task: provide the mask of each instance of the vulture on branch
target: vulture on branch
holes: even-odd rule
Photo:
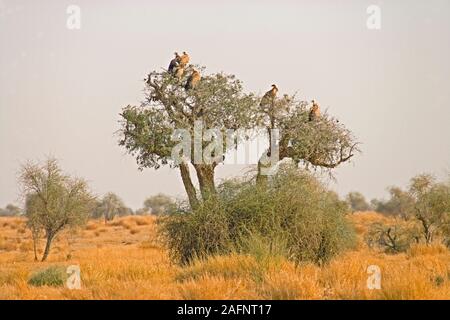
[[[173,73],[178,65],[179,65],[180,59],[179,53],[175,52],[175,58],[171,60],[170,65],[169,63],[168,71],[169,73]]]
[[[278,90],[277,86],[274,84],[272,84],[272,89],[265,93],[265,94],[261,100],[260,106],[263,106],[273,102],[277,94]]]
[[[189,63],[190,59],[189,55],[185,52],[182,53],[184,54],[180,57],[179,62],[182,67],[184,67]]]
[[[188,79],[186,84],[185,87],[186,90],[193,89],[197,86],[201,78],[201,77],[200,73],[196,70],[194,68],[193,72]]]
[[[185,70],[184,71],[184,67],[180,65],[181,66],[177,66],[174,70],[174,73],[176,77],[179,81],[181,79],[183,75]]]
[[[319,118],[321,114],[320,112],[320,108],[316,101],[314,100],[312,100],[312,104],[313,104],[310,110],[309,117],[309,121],[313,121]]]

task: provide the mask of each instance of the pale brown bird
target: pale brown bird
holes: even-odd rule
[[[274,84],[272,84],[272,89],[265,93],[265,94],[261,100],[260,106],[263,106],[268,104],[273,101],[276,97],[278,90],[277,86]]]
[[[168,72],[172,73],[176,70],[175,69],[179,64],[180,58],[181,58],[177,52],[175,52],[175,58],[171,60],[171,61],[168,68]]]
[[[320,107],[315,100],[312,100],[312,106],[310,110],[309,117],[309,121],[313,121],[319,118],[321,114],[320,109]]]
[[[183,54],[179,59],[179,64],[184,67],[185,66],[189,63],[190,59],[190,56],[185,52],[183,52]]]
[[[196,70],[194,69],[192,73],[189,77],[185,86],[185,88],[186,90],[193,89],[196,87],[201,79],[201,77],[200,73]]]
[[[178,77],[179,81],[181,79],[183,75],[185,70],[183,66],[178,66],[174,69],[174,73],[177,79]]]

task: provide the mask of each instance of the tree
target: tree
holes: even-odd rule
[[[426,174],[422,174],[413,178],[410,183],[409,192],[414,201],[413,211],[412,212],[415,218],[419,221],[422,228],[422,233],[427,244],[430,244],[433,240],[436,233],[445,232],[445,228],[450,222],[450,188],[447,184],[441,183],[436,183],[433,176]]]
[[[175,207],[175,203],[169,196],[162,194],[157,194],[159,195],[152,196],[145,200],[144,204],[144,208],[151,212],[151,214],[158,215],[171,212],[174,208]]]
[[[26,195],[25,206],[25,214],[27,218],[27,226],[30,230],[32,234],[33,245],[34,259],[36,261],[38,260],[37,251],[37,247],[39,243],[39,240],[42,234],[42,230],[41,225],[39,219],[41,218],[40,216],[41,210],[45,210],[39,207],[41,203],[38,198],[38,196],[35,192],[30,194]]]
[[[121,113],[122,120],[121,139],[119,144],[125,147],[130,154],[135,155],[140,169],[147,168],[159,168],[163,165],[168,165],[179,168],[191,207],[197,206],[199,200],[190,175],[189,163],[195,170],[199,183],[202,198],[206,199],[212,194],[216,193],[214,181],[214,172],[221,159],[221,155],[216,155],[217,159],[209,163],[194,161],[195,144],[199,142],[194,135],[195,124],[199,125],[204,128],[216,128],[222,133],[228,129],[237,129],[244,128],[252,121],[251,115],[255,114],[257,105],[255,96],[243,92],[242,83],[233,76],[220,73],[204,76],[196,88],[191,90],[185,90],[183,85],[187,80],[187,75],[191,73],[192,68],[188,67],[183,78],[179,80],[166,72],[153,72],[149,74],[146,84],[146,100],[139,106],[126,106]],[[186,129],[191,137],[191,159],[177,162],[172,158],[172,150],[179,143],[173,139],[177,129]],[[207,143],[200,142],[204,148]]]
[[[263,114],[263,123],[264,127],[274,130],[278,130],[279,138],[275,143],[270,145],[268,149],[262,155],[258,164],[258,174],[257,179],[262,184],[266,184],[268,176],[261,173],[263,169],[267,170],[276,166],[278,162],[288,158],[292,159],[297,165],[302,164],[307,168],[311,166],[315,168],[322,168],[326,170],[331,170],[348,161],[359,151],[358,145],[352,133],[341,124],[339,120],[331,116],[326,113],[310,122],[310,110],[306,101],[297,100],[295,96],[291,97],[285,95],[283,98],[275,99],[270,103],[268,107],[260,109],[259,112]],[[278,154],[278,157],[273,162],[272,154]],[[267,165],[268,159],[272,160]]]
[[[351,192],[346,196],[346,200],[349,204],[353,212],[363,211],[367,211],[370,210],[370,206],[367,202],[365,198],[361,193],[357,192]]]
[[[45,233],[46,241],[45,249],[41,260],[45,262],[50,252],[52,242],[59,232],[66,228],[79,226],[85,223],[89,215],[94,199],[89,190],[87,184],[83,179],[71,177],[62,173],[56,160],[49,157],[43,164],[33,163],[29,163],[22,166],[20,173],[20,181],[26,201],[25,210],[25,214],[28,220],[27,224],[31,231],[35,240],[41,232]]]
[[[406,220],[409,216],[413,209],[414,204],[414,200],[409,192],[405,191],[398,187],[393,186],[388,189],[390,195],[390,199],[386,201],[374,199],[371,202],[373,210],[382,213],[390,215],[397,215]]]
[[[397,187],[393,187],[389,188],[390,198],[388,201],[372,200],[373,209],[379,212],[399,216],[404,220],[411,220],[418,223],[424,240],[428,244],[434,240],[436,235],[444,237],[444,241],[450,227],[450,185],[445,183],[438,183],[432,175],[426,174],[421,174],[411,179],[408,189],[405,191]]]
[[[107,221],[111,221],[117,216],[122,216],[132,214],[132,210],[126,207],[122,200],[115,194],[110,192],[105,195],[101,200],[97,202],[96,206],[92,214],[92,217],[97,218],[103,217],[106,225]]]
[[[202,200],[217,194],[214,178],[215,169],[224,159],[225,153],[250,136],[243,129],[255,130],[263,128],[272,139],[271,129],[278,129],[280,133],[273,146],[264,152],[258,164],[258,181],[266,181],[263,170],[272,167],[285,158],[292,158],[295,162],[330,169],[334,168],[350,159],[358,148],[351,133],[335,119],[325,114],[315,121],[309,121],[308,103],[287,96],[271,101],[268,108],[259,106],[260,99],[253,93],[244,93],[242,82],[231,75],[220,73],[205,75],[205,68],[195,67],[204,74],[196,88],[188,90],[184,88],[188,75],[192,73],[192,65],[185,69],[185,76],[180,79],[165,71],[160,72],[154,71],[149,74],[145,84],[145,101],[139,106],[129,105],[122,110],[120,136],[119,144],[135,157],[140,169],[147,168],[159,168],[165,165],[178,168],[192,209],[197,207],[200,201],[190,175],[190,166],[194,168],[198,181]],[[179,161],[175,161],[172,156],[175,147],[180,144],[176,139],[181,135],[177,129],[185,129],[189,137],[188,152],[190,156]],[[201,145],[205,149],[213,141],[222,147],[222,152],[217,154],[216,149],[209,153],[213,161],[198,161],[195,145]],[[229,129],[236,130],[231,143],[226,143],[225,137]],[[280,156],[268,165],[266,160],[276,154]],[[215,129],[214,135],[202,130]],[[195,134],[199,124],[201,130],[199,135]],[[204,159],[200,153],[200,160]]]
[[[0,209],[0,216],[19,216],[21,213],[21,209],[15,205],[9,204],[4,208],[6,209]]]
[[[417,241],[418,238],[415,227],[403,221],[401,222],[397,222],[386,224],[377,222],[370,225],[369,230],[365,238],[369,247],[379,247],[390,253],[397,253],[406,251],[409,248],[413,241]]]

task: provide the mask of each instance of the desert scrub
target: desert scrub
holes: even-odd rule
[[[389,253],[393,254],[407,251],[413,243],[418,241],[419,235],[414,225],[404,222],[398,222],[386,224],[376,222],[369,227],[369,232],[365,237],[367,245],[371,248],[377,248]]]
[[[31,275],[30,279],[28,280],[28,284],[34,286],[54,286],[52,287],[64,286],[65,282],[67,281],[67,277],[66,268],[62,266],[51,266],[45,269],[40,270]]]
[[[181,210],[176,214],[160,220],[161,232],[172,258],[185,265],[195,258],[203,258],[212,255],[234,252],[256,256],[282,256],[294,262],[309,261],[319,264],[324,263],[337,254],[354,244],[355,236],[352,226],[345,217],[348,208],[345,202],[339,200],[336,194],[327,190],[319,180],[309,173],[296,169],[282,167],[265,188],[252,181],[228,181],[219,186],[217,195],[199,205],[194,211]]]

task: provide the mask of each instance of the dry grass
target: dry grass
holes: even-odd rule
[[[364,213],[351,216],[360,237],[359,246],[355,250],[342,255],[323,267],[307,264],[296,266],[286,260],[258,261],[250,256],[235,255],[212,257],[206,260],[196,261],[189,266],[182,268],[171,263],[165,250],[156,237],[156,217],[126,217],[117,219],[105,225],[102,220],[91,221],[83,231],[63,233],[56,239],[48,263],[34,263],[31,235],[25,228],[25,220],[16,218],[0,218],[0,299],[450,299],[450,253],[448,249],[437,244],[431,246],[415,245],[406,254],[388,255],[368,249],[361,240],[369,224],[387,218],[375,213]],[[81,269],[82,290],[71,290],[60,287],[32,287],[27,284],[30,275],[35,271],[52,265],[79,265]],[[368,290],[367,285],[367,268],[370,264],[380,266],[382,273],[381,290]],[[39,243],[40,253],[44,244],[43,240]]]

